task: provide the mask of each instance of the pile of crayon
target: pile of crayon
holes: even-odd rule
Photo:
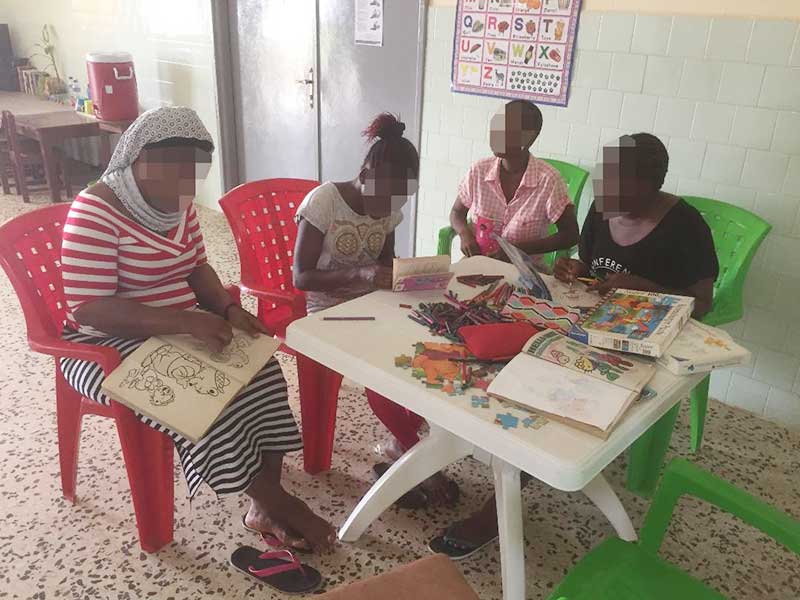
[[[506,283],[492,286],[474,298],[467,300],[460,300],[457,295],[449,291],[445,295],[446,302],[423,303],[409,315],[410,319],[428,328],[433,334],[441,336],[453,342],[463,343],[457,331],[461,326],[470,325],[505,322],[513,320],[499,312],[513,291],[513,286]]]
[[[496,282],[474,297],[463,302],[470,306],[484,305],[498,311],[502,309],[506,304],[508,300],[515,290],[514,286],[504,281],[502,282]],[[457,295],[450,292],[447,294],[457,301],[458,299]]]

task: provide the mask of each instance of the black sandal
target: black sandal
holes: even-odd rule
[[[322,585],[323,579],[320,573],[312,567],[301,563],[293,553],[287,549],[263,552],[253,547],[244,546],[236,549],[230,557],[230,564],[238,570],[275,590],[288,595],[306,594],[315,591]]]
[[[454,535],[452,532],[455,526],[451,524],[442,535],[432,538],[428,544],[428,548],[431,552],[444,554],[448,556],[451,560],[458,561],[466,559],[475,554],[498,539],[497,535],[488,540],[483,543],[476,543]]]
[[[399,508],[414,510],[426,508],[432,505],[431,499],[428,492],[425,488],[427,482],[422,482],[405,494],[393,504]],[[448,506],[452,506],[456,504],[460,497],[460,490],[457,484],[451,480],[447,480],[446,500],[443,504]],[[378,463],[373,466],[373,471],[377,478],[381,478],[392,465],[388,463]]]

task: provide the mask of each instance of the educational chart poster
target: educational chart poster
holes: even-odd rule
[[[452,72],[452,90],[458,92],[528,100],[566,107],[581,0],[458,0]]]
[[[355,0],[355,8],[354,12],[355,26],[355,43],[363,45],[383,46],[383,24],[384,26],[383,4],[384,0]]]

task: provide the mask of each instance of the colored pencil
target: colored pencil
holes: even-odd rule
[[[587,277],[577,277],[576,280],[581,282],[587,285],[594,285],[600,282],[599,281],[599,280],[595,278]]]
[[[375,317],[358,317],[354,316],[352,317],[323,317],[323,321],[372,321],[376,320]]]

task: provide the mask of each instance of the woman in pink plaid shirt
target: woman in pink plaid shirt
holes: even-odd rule
[[[515,100],[507,103],[491,120],[490,143],[494,156],[479,161],[473,165],[459,187],[458,194],[450,214],[451,224],[461,240],[461,251],[467,256],[483,254],[506,260],[492,234],[496,233],[531,256],[573,247],[578,242],[578,227],[574,207],[568,195],[566,186],[558,171],[545,162],[531,155],[530,149],[540,133],[543,122],[542,114],[536,105],[527,101]],[[548,235],[548,227],[554,223],[558,229],[554,235]]]

